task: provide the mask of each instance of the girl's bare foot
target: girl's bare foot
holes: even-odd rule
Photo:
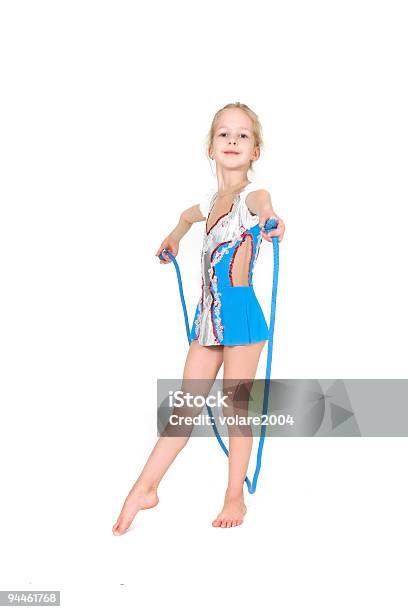
[[[135,484],[129,493],[123,505],[122,509],[118,518],[112,529],[113,535],[122,535],[129,527],[138,511],[151,508],[155,506],[160,502],[155,489],[149,489],[144,487],[143,485]]]
[[[217,517],[212,523],[212,527],[231,527],[240,525],[243,521],[246,511],[246,507],[244,503],[244,497],[243,492],[237,495],[231,495],[227,492],[225,496],[224,507]]]

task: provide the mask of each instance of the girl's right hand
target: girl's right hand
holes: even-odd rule
[[[179,242],[171,237],[169,236],[164,239],[155,255],[158,257],[164,249],[168,251],[175,257],[177,256],[179,247]],[[172,261],[168,255],[164,253],[163,256],[166,260],[159,258],[159,264],[165,264],[172,263]]]

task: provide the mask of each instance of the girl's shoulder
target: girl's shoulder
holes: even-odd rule
[[[241,210],[242,223],[245,227],[250,228],[259,223],[259,216],[254,213],[252,213],[247,204],[247,197],[249,194],[259,190],[265,190],[269,191],[267,187],[262,181],[255,180],[251,182],[240,192]]]
[[[256,181],[252,181],[245,186],[241,192],[242,199],[246,202],[246,197],[251,193],[255,191],[261,190],[265,190],[269,191],[267,186],[265,185],[263,181],[259,180],[254,180]]]

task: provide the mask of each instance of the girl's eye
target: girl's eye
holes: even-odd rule
[[[218,135],[221,136],[226,136],[227,134],[227,132],[222,132]],[[240,136],[243,136],[245,138],[249,138],[248,135],[249,134],[240,134]]]
[[[243,133],[239,135],[242,136],[246,138],[248,138],[248,135]],[[226,132],[223,132],[218,135],[220,136],[226,136]]]

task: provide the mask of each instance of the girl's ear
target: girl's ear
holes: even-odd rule
[[[260,154],[260,149],[259,145],[256,145],[254,148],[254,154],[253,161],[255,161],[259,158]]]

